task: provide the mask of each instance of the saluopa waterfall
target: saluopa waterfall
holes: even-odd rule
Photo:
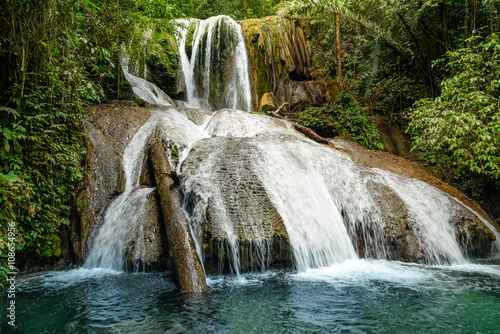
[[[244,256],[247,261],[258,264],[259,269],[266,269],[271,260],[272,228],[266,218],[275,213],[285,227],[289,239],[293,263],[299,272],[358,259],[361,248],[365,258],[392,259],[387,238],[392,222],[382,203],[384,196],[394,197],[403,207],[408,230],[412,233],[419,259],[430,264],[462,264],[468,260],[452,223],[457,208],[464,206],[443,192],[423,182],[386,171],[362,166],[354,162],[346,153],[312,141],[299,134],[288,121],[245,112],[252,109],[247,53],[239,25],[228,17],[219,16],[202,21],[197,20],[185,21],[177,34],[186,86],[187,106],[206,110],[221,109],[210,115],[200,110],[197,123],[182,109],[173,107],[173,102],[158,88],[145,80],[126,73],[127,63],[123,63],[126,76],[138,96],[152,104],[151,117],[128,144],[123,157],[126,184],[125,191],[112,202],[104,215],[102,225],[95,233],[84,268],[100,267],[121,270],[125,267],[127,246],[144,210],[146,196],[155,189],[139,187],[138,181],[148,141],[156,128],[163,141],[178,147],[179,162],[171,166],[180,175],[182,192],[185,196],[184,210],[190,222],[199,257],[204,260],[206,254],[203,246],[206,221],[213,225],[211,232],[219,234],[221,252],[227,252],[232,272],[239,274]],[[216,89],[223,97],[223,106],[214,104],[211,94]],[[251,242],[254,249],[246,253],[242,251],[241,240]],[[262,212],[262,196],[266,196],[272,204]],[[215,74],[219,71],[226,84],[222,88]],[[190,33],[191,51],[186,53],[186,42]],[[497,233],[497,249],[500,239]]]

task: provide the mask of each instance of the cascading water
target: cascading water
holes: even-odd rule
[[[176,34],[186,86],[186,97],[188,106],[208,110],[230,108],[246,111],[252,111],[251,90],[249,72],[248,57],[244,40],[240,26],[232,19],[226,16],[218,16],[203,20],[180,20],[181,25]]]
[[[125,190],[108,208],[104,216],[103,222],[92,242],[87,259],[84,264],[84,268],[110,268],[116,270],[120,270],[124,269],[126,251],[132,230],[140,219],[145,207],[146,197],[154,188],[137,189],[139,176],[144,155],[144,148],[156,124],[157,116],[152,116],[138,131],[132,139],[125,150],[123,156],[123,165],[126,181]]]
[[[384,236],[386,227],[391,224],[390,218],[384,217],[380,202],[386,198],[377,195],[374,189],[383,188],[393,195],[404,208],[408,227],[415,236],[415,245],[419,260],[432,264],[461,264],[466,262],[463,251],[459,245],[456,234],[451,226],[456,208],[448,195],[423,182],[386,171],[364,167],[355,163],[344,153],[315,143],[297,134],[287,123],[263,116],[228,110],[223,110],[216,113],[208,125],[207,130],[212,137],[194,145],[194,151],[212,148],[206,155],[195,155],[183,169],[186,191],[195,193],[200,199],[198,211],[202,213],[199,224],[206,219],[203,215],[209,205],[216,208],[218,228],[223,229],[226,241],[232,251],[233,267],[238,267],[240,258],[237,228],[231,218],[233,208],[225,203],[233,197],[227,195],[226,185],[218,176],[227,167],[219,167],[226,157],[226,151],[233,143],[244,147],[244,151],[238,151],[239,160],[231,163],[233,169],[254,175],[264,184],[267,194],[282,218],[289,236],[295,265],[300,271],[340,263],[350,259],[358,259],[357,249],[360,241],[371,248],[364,251],[367,257],[385,259],[389,257],[389,246]],[[259,233],[256,221],[247,232],[248,236]],[[236,190],[245,187],[244,183],[235,178]],[[202,156],[204,161],[195,164]]]
[[[189,23],[179,33],[181,37],[180,42],[181,60],[186,80],[188,105],[199,108],[211,109],[209,101],[211,92],[222,96],[217,105],[251,111],[251,96],[247,54],[240,26],[229,17],[219,16],[203,21],[193,21],[189,24],[196,24],[192,47],[192,56],[188,60],[185,49]],[[159,120],[164,127],[163,134],[178,145],[188,146],[207,135],[191,122],[183,132],[183,127],[190,121],[184,116],[180,118],[169,111],[160,111],[153,109],[151,118],[137,133],[126,148],[123,159],[126,182],[125,191],[107,208],[102,225],[93,239],[84,268],[103,267],[118,270],[124,268],[125,256],[131,233],[141,218],[146,202],[146,197],[153,189],[138,189],[138,175],[140,174],[145,145]],[[174,106],[173,101],[163,91],[153,84],[128,72],[128,59],[124,58],[121,63],[126,78],[131,84],[135,94],[151,104],[163,106]],[[223,88],[219,86],[222,81],[226,82]],[[197,248],[201,254],[201,247],[198,243]],[[196,72],[200,74],[196,77],[192,74]],[[158,117],[163,113],[164,117]]]
[[[113,201],[107,209],[103,219],[102,225],[97,232],[92,241],[87,258],[83,266],[85,268],[108,268],[116,270],[123,270],[126,262],[125,256],[132,232],[144,213],[147,197],[155,188],[148,188],[138,189],[138,181],[145,153],[145,147],[157,123],[162,111],[152,108],[150,118],[137,132],[126,147],[123,156],[123,166],[126,183],[124,192]],[[123,59],[122,65],[126,79],[130,82],[135,94],[149,103],[166,106],[173,106],[171,100],[161,89],[141,78],[129,74],[127,70],[129,60]]]
[[[151,118],[136,134],[125,151],[123,161],[127,183],[125,191],[108,208],[102,226],[94,238],[85,267],[122,268],[130,231],[140,218],[146,195],[153,189],[138,189],[137,181],[143,159],[146,142],[155,128],[165,144],[169,142],[178,150],[178,163],[171,166],[182,178],[182,191],[185,195],[184,210],[190,222],[199,257],[205,258],[203,242],[206,222],[211,220],[219,241],[219,252],[228,253],[232,271],[238,275],[243,263],[259,263],[258,267],[265,269],[270,260],[273,235],[280,228],[266,220],[266,215],[276,215],[285,227],[295,265],[299,271],[341,263],[361,256],[379,259],[391,259],[391,251],[386,236],[393,223],[384,208],[380,188],[403,207],[406,227],[412,234],[415,259],[432,264],[460,264],[465,262],[465,252],[459,244],[457,233],[451,225],[455,208],[449,196],[425,183],[382,170],[364,167],[355,163],[344,153],[315,143],[298,134],[288,122],[226,108],[208,116],[207,112],[169,108],[161,110],[153,109]],[[223,106],[244,110],[251,110],[248,61],[239,25],[227,17],[219,16],[203,21],[184,21],[184,27],[177,32],[187,91],[187,103],[193,107],[209,109],[217,106],[212,99],[214,92],[220,95]],[[153,84],[124,72],[138,96],[152,104],[173,105],[171,99]],[[253,248],[245,254],[242,242],[250,242]],[[218,70],[225,75],[224,80],[214,74]],[[189,57],[187,51],[187,41],[191,41]],[[192,116],[199,120],[196,124],[188,119]],[[226,83],[222,90],[220,82]],[[221,91],[212,91],[215,86]]]
[[[174,104],[170,97],[157,86],[142,78],[133,75],[128,72],[129,59],[123,58],[121,63],[125,77],[130,83],[135,94],[147,102],[153,104],[163,106],[174,106]]]
[[[456,199],[425,183],[382,170],[365,167],[356,163],[344,152],[313,142],[296,133],[290,123],[269,117],[233,110],[221,110],[213,114],[186,108],[152,108],[150,118],[137,132],[122,155],[126,182],[125,191],[108,206],[102,225],[96,232],[83,269],[21,274],[16,281],[16,327],[0,323],[0,331],[33,333],[52,332],[230,332],[278,332],[282,331],[319,333],[359,331],[434,333],[450,332],[491,333],[498,331],[500,266],[497,259],[480,260],[480,264],[466,263],[464,245],[456,240],[473,214],[496,235],[495,250],[500,252],[500,235],[490,223]],[[186,213],[190,221],[200,257],[205,258],[207,234],[219,232],[219,251],[229,253],[232,269],[237,275],[245,262],[257,261],[263,270],[270,263],[272,234],[278,230],[270,216],[286,227],[293,261],[299,272],[286,270],[244,275],[239,279],[220,277],[207,279],[212,295],[181,293],[169,273],[150,273],[127,275],[115,271],[124,268],[126,250],[131,235],[144,235],[138,222],[146,209],[146,197],[155,189],[140,187],[138,182],[147,141],[153,133],[173,149],[169,152],[173,169],[180,175]],[[413,237],[413,250],[425,264],[391,262],[391,249],[386,236],[394,232],[394,220],[402,220],[407,224],[401,227]],[[153,84],[124,72],[135,93],[151,104],[172,106],[171,100]],[[10,310],[13,304],[10,298],[0,298],[0,308]],[[254,240],[256,249],[246,252],[242,251],[249,240]],[[198,103],[208,106],[207,100],[193,90]],[[135,240],[135,248],[145,244],[145,240]],[[454,264],[450,266],[430,266],[426,264]],[[485,229],[477,228],[477,232],[487,234]],[[95,267],[115,269],[86,270]],[[212,37],[218,33],[212,28]],[[143,254],[139,249],[134,256]]]

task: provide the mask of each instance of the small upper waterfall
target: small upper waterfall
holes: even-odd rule
[[[232,19],[226,16],[218,16],[203,20],[180,20],[181,25],[176,34],[178,42],[182,68],[186,85],[186,97],[188,106],[208,110],[230,108],[246,111],[252,111],[251,91],[247,51],[240,26]]]

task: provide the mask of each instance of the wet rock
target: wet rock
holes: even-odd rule
[[[197,125],[201,125],[203,124],[212,116],[213,112],[211,111],[197,109],[185,107],[178,107],[180,108],[176,108],[179,112],[183,114],[190,120]]]
[[[457,202],[455,205],[455,213],[451,221],[461,248],[465,250],[465,253],[473,257],[484,257],[490,255],[493,243],[496,239],[494,233],[489,228],[485,228],[484,223],[478,219],[478,217]]]
[[[147,109],[138,107],[134,101],[114,101],[109,103],[97,105],[89,108],[87,117],[83,122],[86,135],[87,153],[85,160],[85,176],[76,191],[74,207],[76,213],[71,223],[71,239],[72,249],[77,258],[81,260],[84,256],[89,238],[91,234],[102,218],[104,211],[114,197],[124,191],[125,183],[122,165],[122,157],[124,149],[137,130],[142,126],[151,115]]]
[[[266,92],[272,92],[276,98],[274,102],[277,106],[287,101],[291,110],[304,108],[310,105],[322,105],[323,97],[312,61],[311,48],[306,37],[303,24],[298,20],[280,16],[261,18],[240,21],[249,53],[252,91],[255,109],[260,107],[259,103]]]
[[[409,214],[405,204],[401,198],[391,189],[381,184],[369,181],[368,186],[379,208],[383,223],[371,229],[369,235],[363,235],[364,231],[358,231],[358,244],[360,256],[366,257],[396,260],[407,262],[421,262],[426,259],[426,251],[425,246],[420,243],[420,239],[414,228],[414,222]],[[386,254],[377,254],[377,250],[386,249]]]
[[[152,268],[158,269],[166,267],[166,260],[168,255],[166,237],[158,201],[158,195],[155,191],[148,195],[147,207],[144,215],[139,223],[135,232],[132,237],[129,248],[128,261],[132,266],[136,266],[140,270],[146,270]]]
[[[253,143],[254,138],[229,138],[218,137],[203,140],[197,143],[183,164],[182,169],[185,181],[189,183],[185,190],[192,203],[192,210],[202,212],[199,223],[203,224],[203,248],[205,256],[205,268],[210,272],[228,271],[231,266],[239,265],[238,270],[264,269],[275,263],[291,260],[288,236],[281,217],[269,198],[263,185],[254,170],[253,161],[259,158],[259,152]],[[240,263],[234,264],[233,252],[239,253]],[[211,195],[208,199],[205,194],[209,191]]]
[[[149,163],[148,160],[147,154],[146,153],[141,170],[141,174],[139,178],[139,183],[142,187],[142,185],[152,187],[155,185],[154,176]]]
[[[488,216],[477,203],[470,199],[453,187],[440,180],[424,167],[416,163],[386,152],[369,150],[358,144],[347,140],[335,139],[329,142],[337,148],[349,154],[354,161],[363,166],[382,169],[422,181],[442,191],[450,196],[450,211],[452,215],[449,222],[455,232],[455,236],[464,254],[476,257],[480,257],[489,255],[496,238],[492,230],[487,226],[491,221]],[[379,207],[385,222],[385,241],[388,248],[388,258],[404,261],[421,262],[427,257],[426,245],[419,241],[418,233],[414,230],[414,225],[399,197],[388,188],[380,184],[369,184],[374,196],[378,199]],[[477,217],[471,210],[475,211],[481,218]],[[453,199],[458,199],[463,205]]]

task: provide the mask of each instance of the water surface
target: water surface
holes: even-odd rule
[[[7,297],[3,295],[1,301],[1,332],[12,333],[288,333],[498,333],[500,320],[500,262],[446,266],[427,266],[384,261],[354,260],[326,268],[312,269],[301,273],[291,270],[269,271],[264,273],[243,275],[239,278],[232,276],[212,276],[208,279],[210,296],[184,294],[178,290],[172,273],[129,273],[99,269],[79,269],[68,271],[31,274],[18,277],[18,292],[16,302],[16,330],[6,324]]]

